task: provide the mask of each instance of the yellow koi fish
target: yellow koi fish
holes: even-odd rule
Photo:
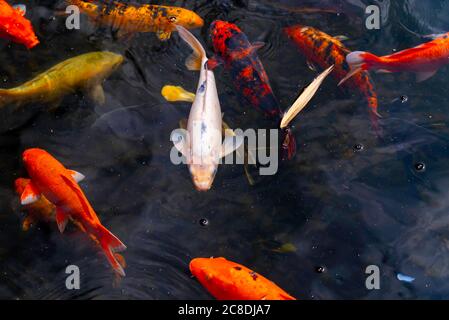
[[[158,38],[162,41],[168,40],[172,32],[176,30],[175,26],[179,25],[189,29],[198,28],[204,25],[203,19],[194,12],[183,8],[167,6],[144,4],[146,5],[134,5],[112,1],[104,1],[107,3],[95,3],[78,0],[67,0],[70,4],[75,5],[85,14],[93,20],[101,25],[110,26],[118,30],[118,37],[139,32],[155,32]]]
[[[110,52],[94,52],[85,54],[63,61],[50,69],[42,73],[33,79],[17,87],[10,89],[0,89],[0,108],[10,104],[18,107],[28,103],[36,102],[53,103],[57,106],[61,101],[65,95],[73,93],[78,90],[86,91],[91,98],[99,104],[104,104],[105,98],[102,83],[124,60],[123,56]]]

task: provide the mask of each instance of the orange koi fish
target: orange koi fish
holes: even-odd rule
[[[34,32],[31,22],[24,17],[26,9],[25,5],[18,5],[13,7],[8,4],[5,0],[0,0],[0,38],[4,38],[14,42],[19,43],[25,45],[29,49],[34,47],[40,42]]]
[[[23,222],[22,227],[22,231],[28,231],[31,226],[39,221],[42,221],[48,223],[55,222],[56,207],[42,195],[36,202],[24,206],[24,210],[26,211],[27,215]],[[16,193],[20,196],[22,195],[26,187],[30,183],[30,179],[20,178],[15,180],[15,187]],[[126,262],[123,256],[118,253],[114,253],[115,257],[123,268],[126,266]],[[82,224],[75,220],[71,219],[71,220],[81,231],[86,232]],[[100,244],[94,235],[90,235],[91,239],[98,245]],[[82,177],[78,175],[78,180]]]
[[[285,32],[296,44],[310,62],[317,65],[321,68],[327,68],[332,65],[335,65],[333,75],[339,82],[346,77],[350,69],[345,59],[350,50],[345,47],[338,39],[314,28],[300,25],[297,25],[285,28]],[[361,92],[366,99],[371,115],[373,126],[377,128],[377,117],[380,117],[378,110],[378,98],[368,73],[366,72],[360,72],[354,78],[347,82],[346,87],[350,89],[356,89]]]
[[[269,280],[249,269],[239,264],[227,260],[222,258],[197,258],[192,260],[190,264],[190,271],[209,292],[218,300],[297,300],[275,284]]]
[[[343,82],[361,71],[375,70],[386,73],[403,72],[403,71],[416,73],[418,82],[424,81],[432,77],[443,66],[449,63],[449,33],[441,35],[437,35],[436,39],[413,48],[404,50],[387,56],[379,57],[371,53],[359,51],[353,52],[347,55],[346,60],[351,69],[350,73],[341,81]]]
[[[118,35],[119,37],[138,32],[156,32],[157,37],[163,41],[168,40],[172,32],[176,30],[175,26],[180,25],[188,29],[198,28],[203,26],[204,20],[194,12],[183,8],[148,4],[142,5],[134,5],[112,1],[104,1],[104,3],[96,3],[77,0],[67,0],[70,4],[75,5],[84,13],[97,23],[118,29]]]
[[[85,176],[75,171],[66,169],[62,164],[47,152],[41,149],[28,149],[23,154],[23,160],[28,173],[31,178],[26,185],[21,195],[21,204],[35,212],[43,205],[47,206],[45,210],[48,217],[48,205],[46,200],[55,206],[55,218],[59,229],[62,234],[69,219],[75,221],[78,226],[98,242],[111,265],[118,275],[126,276],[121,263],[113,253],[125,250],[126,246],[115,236],[101,224],[99,219],[79,186],[77,182],[82,180]]]

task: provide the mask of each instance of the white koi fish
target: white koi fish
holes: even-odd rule
[[[234,152],[243,142],[243,138],[238,136],[227,136],[222,144],[222,115],[214,74],[207,66],[208,59],[204,48],[194,35],[182,26],[176,26],[180,36],[192,49],[193,53],[186,61],[186,67],[190,70],[199,70],[200,74],[198,87],[195,98],[192,105],[187,125],[187,130],[177,130],[172,134],[171,138],[177,150],[183,154],[187,161],[194,185],[198,191],[208,191],[211,187],[217,171],[220,159]]]

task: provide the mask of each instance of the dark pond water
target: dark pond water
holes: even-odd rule
[[[176,84],[194,92],[198,75],[186,70],[183,62],[189,51],[177,35],[163,44],[152,34],[140,34],[127,43],[114,41],[107,29],[98,29],[83,18],[81,31],[66,31],[64,18],[53,13],[63,5],[49,1],[27,1],[28,13],[42,44],[31,51],[0,41],[0,75],[2,87],[13,87],[62,60],[90,51],[109,50],[126,55],[125,64],[105,82],[106,106],[98,107],[80,94],[66,97],[58,110],[52,113],[42,111],[44,106],[30,106],[13,120],[18,129],[0,134],[0,298],[19,299],[113,298],[120,299],[206,299],[211,297],[189,274],[188,263],[194,257],[223,256],[248,266],[274,281],[288,292],[300,299],[449,298],[449,141],[447,91],[448,67],[429,80],[418,85],[411,74],[373,75],[382,115],[383,139],[378,139],[371,129],[365,105],[357,96],[341,92],[332,79],[326,81],[310,105],[294,123],[299,152],[292,161],[283,163],[276,176],[256,177],[254,187],[248,184],[241,166],[220,166],[212,191],[204,193],[195,192],[186,166],[173,166],[169,160],[170,133],[189,112],[189,103],[167,104],[159,93],[164,84]],[[252,40],[267,43],[259,52],[276,94],[285,109],[317,74],[307,66],[306,59],[282,33],[283,27],[297,23],[316,27],[332,35],[346,35],[348,48],[383,54],[417,45],[425,40],[403,29],[401,24],[419,34],[440,33],[449,29],[449,2],[434,0],[261,1],[245,0],[216,0],[212,1],[153,1],[193,9],[206,20],[205,28],[193,31],[212,52],[208,36],[208,25],[217,18],[236,22]],[[15,178],[26,175],[21,162],[21,152],[28,147],[45,148],[68,167],[83,173],[88,177],[80,184],[104,224],[126,244],[127,275],[118,288],[113,287],[110,269],[105,259],[85,236],[72,228],[62,236],[54,226],[39,225],[26,232],[21,231],[21,216],[12,187]],[[262,115],[237,100],[229,74],[219,67],[215,73],[225,120],[236,128],[267,127]],[[367,31],[364,22],[364,8],[373,2],[382,6],[382,25],[379,31]],[[65,267],[73,263],[81,268],[81,290],[69,292],[65,286]],[[380,290],[366,290],[365,267],[376,264],[381,270]],[[331,8],[341,13],[299,13],[289,9],[298,7]],[[417,278],[413,283],[400,282],[395,276],[400,272]],[[276,249],[285,244],[293,245],[296,250],[283,253]],[[416,171],[417,163],[425,163],[425,170]],[[203,217],[209,220],[206,227],[198,223]],[[325,267],[324,272],[316,272],[319,266]]]

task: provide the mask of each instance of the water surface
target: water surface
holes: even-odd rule
[[[212,191],[198,194],[193,188],[187,168],[170,164],[170,133],[189,112],[189,103],[169,104],[159,95],[163,84],[174,84],[195,91],[198,75],[185,69],[183,61],[190,51],[177,35],[163,44],[152,34],[141,34],[126,42],[115,41],[107,28],[98,28],[83,18],[81,31],[65,30],[64,18],[54,13],[64,5],[55,1],[27,1],[28,14],[42,43],[32,51],[0,41],[0,76],[2,88],[15,86],[62,60],[90,51],[109,50],[126,55],[125,64],[104,83],[107,105],[98,107],[81,94],[66,97],[57,112],[44,112],[45,106],[33,105],[9,120],[18,128],[0,135],[0,299],[106,299],[207,299],[211,298],[188,272],[188,262],[195,257],[223,256],[248,266],[274,281],[292,295],[302,299],[449,298],[449,189],[448,112],[446,82],[449,70],[445,67],[432,79],[418,85],[411,74],[372,75],[379,98],[383,139],[378,139],[370,128],[369,119],[363,100],[353,93],[340,91],[332,79],[327,80],[310,105],[296,120],[294,129],[298,144],[298,153],[292,161],[282,164],[276,176],[257,177],[254,187],[248,184],[241,166],[220,166]],[[267,44],[258,52],[284,109],[295,99],[300,90],[316,76],[297,49],[282,33],[282,27],[297,23],[313,26],[333,35],[346,35],[348,48],[383,54],[417,45],[425,40],[404,29],[403,25],[418,34],[440,33],[448,30],[449,4],[444,1],[425,0],[365,1],[358,0],[283,1],[223,0],[205,1],[156,1],[152,3],[182,6],[198,12],[206,21],[204,29],[194,31],[212,54],[208,34],[208,25],[217,18],[237,23],[253,42],[262,41]],[[80,184],[104,224],[126,244],[127,275],[119,287],[113,288],[111,271],[105,259],[84,235],[71,228],[62,236],[54,226],[39,225],[26,232],[21,231],[21,214],[12,187],[15,178],[26,175],[20,159],[22,150],[31,147],[45,148],[68,167],[83,173],[88,177]],[[216,76],[225,120],[235,128],[269,128],[262,115],[237,100],[229,74],[219,67]],[[374,2],[382,7],[381,30],[367,31],[364,25],[364,8]],[[79,266],[82,274],[80,291],[68,291],[65,287],[65,267],[71,263]],[[381,290],[368,291],[365,286],[365,267],[376,264],[381,269]],[[297,7],[328,8],[337,13],[299,13]],[[398,271],[417,279],[409,284],[396,280]],[[297,251],[281,253],[277,249],[284,244],[293,244]],[[425,163],[425,171],[416,171],[416,163]],[[209,219],[207,227],[198,223],[201,218]],[[325,267],[325,272],[316,272],[319,266]]]

